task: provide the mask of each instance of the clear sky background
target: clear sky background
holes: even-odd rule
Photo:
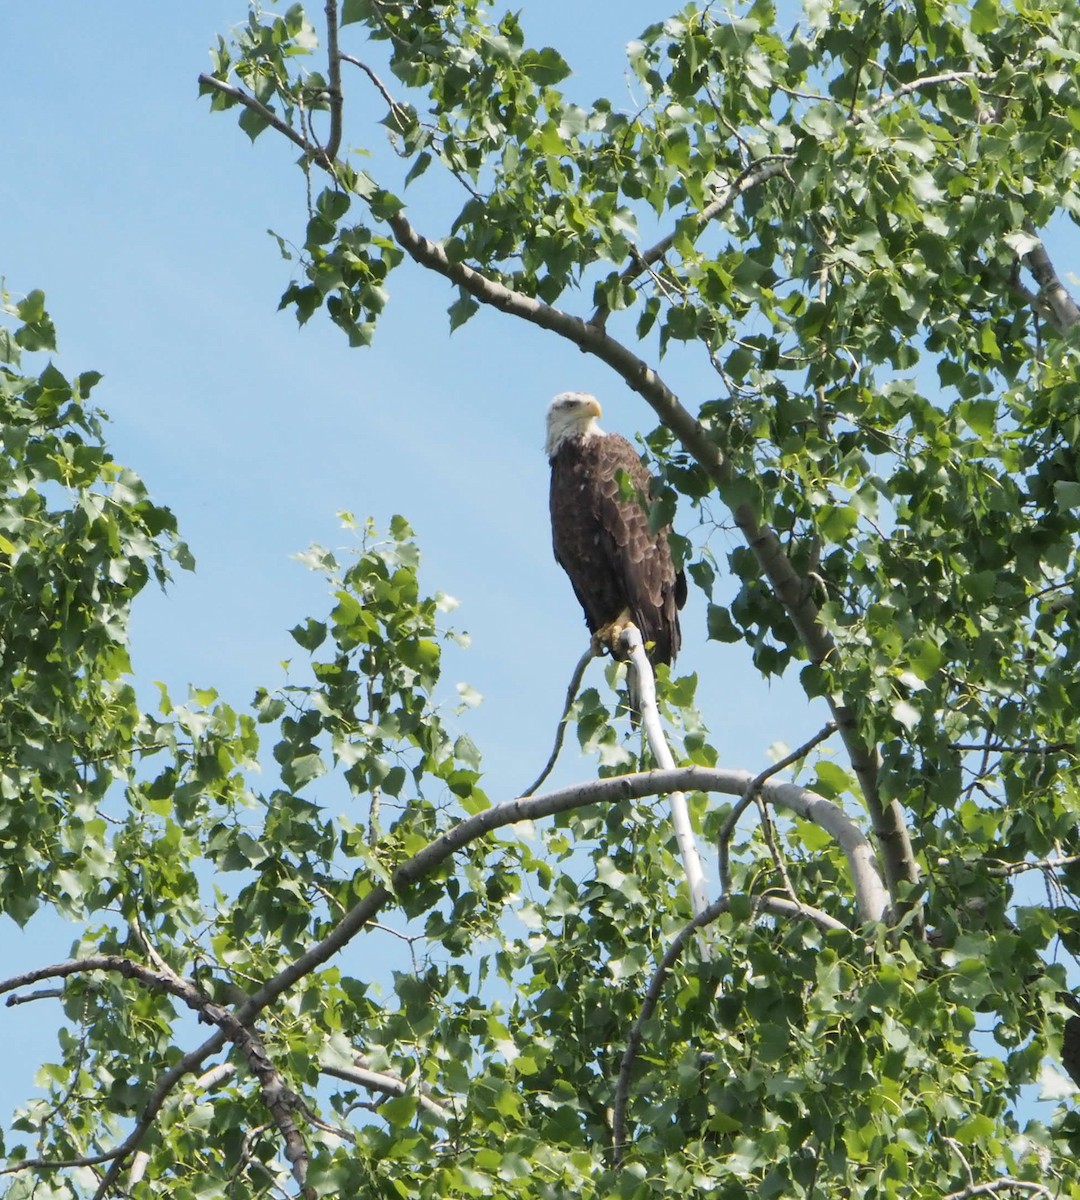
[[[107,436],[114,456],[143,476],[156,500],[173,508],[199,565],[162,595],[148,590],[135,606],[133,659],[146,704],[153,703],[152,679],[182,697],[188,684],[216,688],[231,705],[245,707],[258,687],[281,683],[281,660],[305,657],[286,632],[304,617],[326,612],[325,585],[291,557],[315,541],[334,548],[349,545],[334,514],[343,509],[385,525],[399,511],[415,526],[423,555],[423,585],[461,600],[451,623],[472,633],[472,649],[446,653],[445,697],[452,706],[456,681],[468,681],[485,699],[459,722],[484,752],[489,796],[506,799],[532,780],[547,756],[570,671],[587,642],[581,611],[550,550],[542,416],[551,396],[566,389],[593,391],[605,405],[605,428],[629,434],[653,427],[652,413],[609,370],[558,339],[496,313],[481,313],[451,338],[445,311],[457,294],[442,280],[406,262],[390,279],[391,301],[370,350],[353,350],[321,315],[303,329],[276,305],[292,274],[267,229],[301,242],[307,214],[304,185],[293,148],[269,131],[252,146],[231,113],[211,115],[195,84],[217,35],[246,18],[244,0],[40,4],[8,1],[0,45],[5,110],[0,164],[0,272],[13,296],[42,287],[59,332],[61,370],[104,372],[94,400],[112,416]],[[678,666],[701,676],[700,703],[726,766],[762,770],[773,742],[796,746],[820,727],[825,714],[809,710],[794,679],[769,687],[754,672],[745,648],[704,641],[704,598],[692,595],[684,616],[685,644]],[[523,23],[531,43],[557,45],[576,72],[562,89],[584,104],[602,94],[630,112],[638,107],[625,73],[625,44],[679,6],[652,0],[593,3],[523,0]],[[45,1003],[0,1010],[0,1120],[30,1091],[35,1065],[52,1052],[55,1015]],[[0,923],[4,976],[67,956],[74,931],[44,918],[24,932]],[[660,368],[691,409],[719,391],[703,352],[675,350]],[[411,216],[427,236],[444,236],[459,196],[440,221],[437,190],[408,201]],[[358,75],[346,78],[347,104],[376,113],[374,95]],[[556,779],[563,783],[595,772],[571,744]],[[381,128],[351,125],[352,141],[382,142]],[[695,515],[687,507],[676,527],[698,540]],[[722,562],[732,537],[714,533],[712,547]],[[594,663],[588,679],[602,687],[601,668]]]

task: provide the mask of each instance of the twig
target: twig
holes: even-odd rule
[[[644,1027],[655,1011],[667,977],[694,933],[717,919],[729,910],[733,897],[725,895],[707,907],[677,934],[653,974],[639,1013],[631,1029],[621,1062],[615,1088],[612,1123],[613,1144],[612,1149],[615,1166],[620,1166],[626,1150],[626,1115],[631,1073],[644,1037]],[[763,912],[776,917],[810,920],[826,931],[847,929],[844,924],[823,911],[777,897],[752,897],[753,915]]]
[[[546,764],[535,781],[519,795],[523,797],[532,796],[548,777],[553,769],[560,753],[568,723],[570,711],[575,699],[587,666],[595,656],[595,651],[590,641],[590,646],[581,657],[576,665],[567,689],[563,710],[557,728],[553,748]]]
[[[833,735],[837,728],[835,721],[828,721],[819,732],[800,746],[753,778],[739,802],[734,806],[718,835],[719,872],[722,891],[730,891],[729,857],[730,851],[730,841],[739,820],[748,807],[754,802],[765,782],[779,772],[800,761],[815,747]]]
[[[408,122],[402,120],[402,114],[406,111],[393,97],[380,78],[371,67],[358,58],[346,53],[340,53],[338,57],[341,61],[349,63],[364,72],[375,87],[379,92],[389,108],[391,113],[398,122],[399,130],[404,132]]]
[[[755,796],[760,816],[762,833],[776,869],[780,876],[785,890],[792,901],[797,904],[802,904],[792,882],[785,862],[776,839],[772,821],[767,806],[759,795]]]
[[[740,196],[781,173],[792,159],[792,155],[768,155],[756,160],[743,170],[721,195],[704,207],[696,217],[696,233],[700,234],[714,219],[731,207]],[[620,275],[620,283],[630,283],[665,256],[674,244],[678,234],[673,231],[644,252],[634,252],[631,257],[631,263]],[[611,311],[605,306],[599,306],[587,323],[599,329],[603,328]]]
[[[994,1194],[1008,1190],[1021,1191],[1031,1195],[1041,1195],[1049,1198],[1055,1194],[1047,1187],[1039,1183],[1002,1176],[997,1179],[979,1184],[970,1184],[966,1187],[943,1197],[942,1200],[969,1200],[973,1197]]]

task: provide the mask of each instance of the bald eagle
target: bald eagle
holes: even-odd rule
[[[621,630],[631,621],[638,627],[651,662],[671,664],[679,650],[681,639],[678,611],[686,601],[686,576],[673,565],[667,530],[650,531],[646,506],[652,480],[631,443],[619,435],[602,432],[596,422],[602,411],[595,397],[584,393],[568,392],[556,396],[548,409],[546,450],[551,464],[550,505],[554,555],[569,577],[595,643],[610,649]],[[620,473],[624,473],[635,495],[625,496],[620,485]]]

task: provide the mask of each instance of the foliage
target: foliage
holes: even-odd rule
[[[572,100],[570,67],[556,49],[529,47],[516,14],[488,15],[475,0],[331,0],[321,13],[256,9],[200,82],[214,109],[235,108],[247,136],[282,135],[300,149],[313,194],[297,275],[281,300],[304,322],[322,308],[355,345],[371,341],[392,275],[408,258],[450,282],[452,327],[486,304],[580,345],[651,403],[659,423],[649,438],[665,518],[678,496],[744,536],[720,567],[718,545],[678,542],[695,583],[710,595],[709,636],[743,644],[764,675],[796,670],[808,696],[827,698],[845,754],[809,753],[803,816],[772,819],[783,797],[764,780],[721,778],[688,678],[661,681],[703,841],[720,842],[726,890],[694,939],[676,849],[638,754],[618,738],[610,697],[586,690],[572,714],[601,779],[565,793],[490,808],[478,748],[445,721],[439,684],[446,598],[424,595],[409,525],[363,529],[348,563],[316,548],[307,561],[328,579],[329,611],[294,628],[310,675],[258,693],[250,713],[235,713],[210,691],[142,713],[127,678],[126,617],[136,593],[182,551],[169,515],[107,457],[87,397],[95,376],[18,375],[18,353],[51,349],[52,329],[37,293],[15,307],[19,328],[0,337],[5,362],[0,666],[6,911],[20,921],[42,902],[89,920],[73,962],[3,986],[64,979],[60,1061],[44,1069],[50,1097],[20,1115],[9,1194],[104,1195],[265,1195],[296,1184],[304,1195],[626,1197],[1080,1195],[1073,1165],[1080,1131],[1057,1060],[1080,1078],[1067,959],[1079,951],[1076,762],[1080,626],[1076,596],[1080,319],[1043,242],[1054,222],[1080,216],[1080,14],[1075,3],[809,0],[797,17],[764,0],[730,11],[692,5],[644,31],[627,52],[639,110]],[[393,152],[344,158],[344,69],[371,84]],[[889,893],[888,922],[867,921],[855,855],[837,832],[841,803],[875,846]],[[360,947],[389,909],[409,952],[381,982]],[[640,356],[700,363],[701,396],[679,398]],[[400,198],[412,187],[448,215],[438,231],[414,229]],[[255,788],[261,742],[272,747],[274,784]],[[1029,1114],[1037,1084],[1060,1103],[1041,1122]],[[711,596],[718,569],[740,581],[733,602]]]

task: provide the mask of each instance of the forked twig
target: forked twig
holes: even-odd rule
[[[548,760],[538,777],[527,789],[519,794],[523,797],[532,796],[550,775],[560,754],[571,709],[576,697],[585,671],[589,663],[595,655],[595,651],[590,642],[588,650],[583,654],[576,665],[567,689],[563,710],[557,727],[554,745]]]

